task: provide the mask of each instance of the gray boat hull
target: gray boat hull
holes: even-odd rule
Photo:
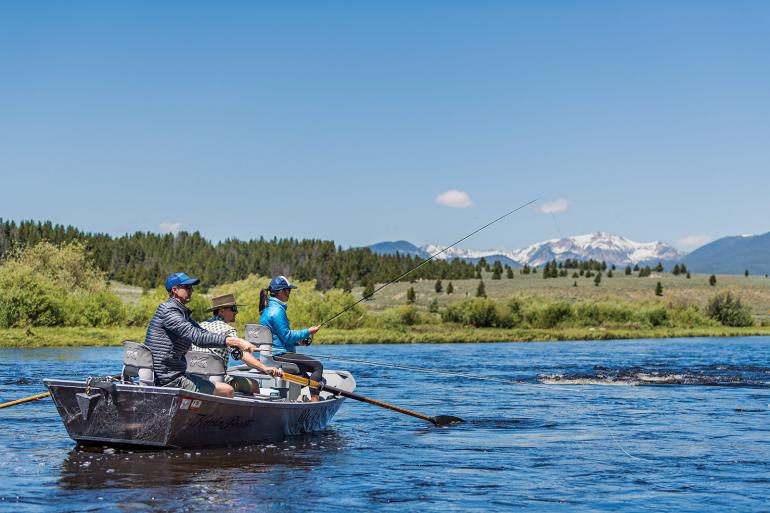
[[[70,437],[77,442],[88,444],[124,445],[172,448],[197,447],[247,443],[284,438],[288,436],[325,430],[345,398],[332,396],[318,402],[302,402],[238,397],[230,399],[173,388],[116,383],[104,388],[93,388],[86,393],[86,383],[82,381],[44,380]]]

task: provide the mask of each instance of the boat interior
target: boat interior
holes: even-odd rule
[[[235,397],[255,399],[263,401],[306,402],[310,400],[309,388],[279,378],[275,378],[256,369],[243,365],[228,368],[222,358],[212,353],[197,351],[191,351],[186,354],[187,366],[187,373],[195,374],[215,383],[224,381],[225,374],[244,376],[259,383],[259,394],[243,394],[236,392]],[[132,383],[144,386],[155,386],[152,354],[148,347],[143,344],[132,341],[124,341],[122,380],[125,384]],[[247,324],[246,329],[246,340],[256,345],[259,351],[260,360],[266,365],[280,368],[286,373],[301,375],[299,369],[295,364],[275,361],[272,356],[272,335],[268,327],[256,324]],[[349,372],[324,369],[323,377],[327,384],[343,390],[352,392],[355,388],[355,381]],[[336,397],[332,392],[322,390],[320,394],[321,400],[330,400]]]

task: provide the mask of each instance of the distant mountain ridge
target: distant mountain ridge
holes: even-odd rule
[[[672,262],[681,260],[685,255],[667,243],[657,241],[645,243],[634,242],[624,237],[602,232],[544,241],[518,250],[471,250],[454,247],[435,257],[441,259],[459,258],[473,263],[483,257],[490,262],[498,260],[513,266],[531,265],[540,266],[552,260],[562,261],[568,259],[605,261],[609,264],[630,265],[663,262]],[[410,253],[425,258],[444,250],[446,246],[429,244],[419,247],[406,243],[416,250],[420,250],[424,254]],[[394,243],[380,243],[368,247],[375,253],[385,248],[391,248],[406,242],[400,241]]]
[[[747,270],[752,274],[770,274],[770,232],[760,235],[753,235],[731,236],[718,239],[699,248],[684,257],[681,261],[693,272],[715,274],[742,274]]]
[[[367,246],[370,250],[376,254],[385,255],[394,255],[399,252],[402,255],[417,256],[421,258],[429,258],[431,254],[407,241],[401,240],[397,241],[386,241]]]

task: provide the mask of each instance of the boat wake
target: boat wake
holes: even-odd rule
[[[648,366],[612,369],[604,367],[594,367],[591,372],[558,373],[538,375],[537,380],[540,384],[560,385],[640,386],[670,386],[674,385],[770,388],[770,367],[748,366],[743,367],[719,364],[689,368],[666,368],[656,364],[652,364]]]

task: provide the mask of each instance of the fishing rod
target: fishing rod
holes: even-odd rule
[[[524,208],[539,200],[539,198],[530,201],[510,211],[477,229],[450,245],[432,255],[421,263],[405,272],[396,278],[391,280],[377,288],[369,295],[365,295],[360,299],[342,310],[330,318],[319,324],[319,327],[322,327],[365,300],[369,299],[386,287],[400,280],[409,274],[418,269],[446,251],[495,223]]]

